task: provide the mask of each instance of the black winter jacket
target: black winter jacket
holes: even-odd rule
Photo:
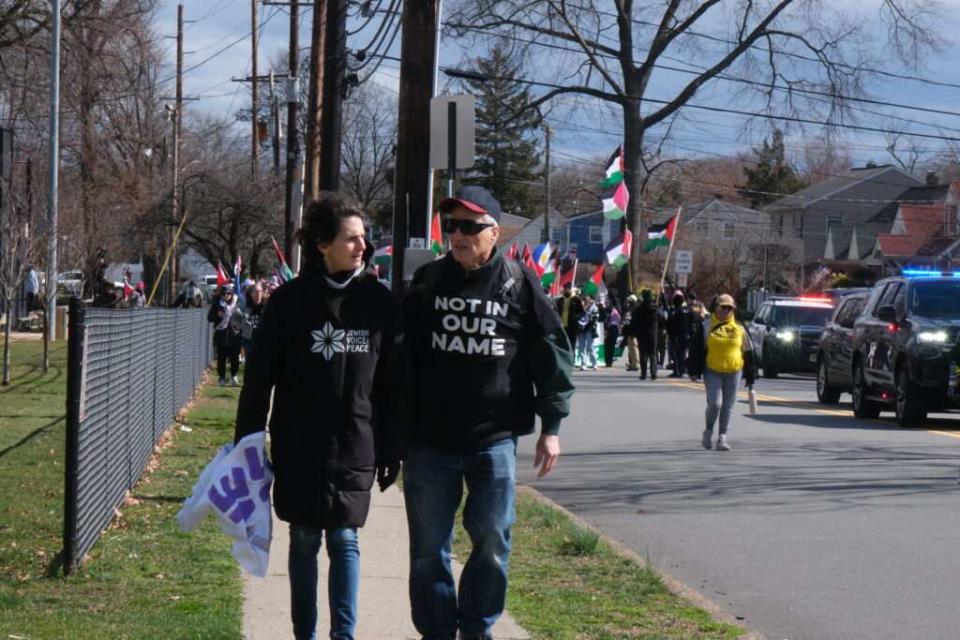
[[[235,440],[265,427],[273,390],[273,403],[269,421],[274,482],[274,506],[280,519],[300,525],[322,528],[362,526],[367,516],[377,462],[393,461],[401,454],[389,407],[392,351],[397,313],[389,291],[373,277],[365,274],[354,277],[343,290],[333,287],[319,270],[282,285],[270,296],[254,339],[255,358],[249,361],[238,405]]]
[[[662,322],[662,313],[655,301],[651,300],[647,302],[641,301],[634,309],[631,322],[631,332],[637,339],[640,347],[646,350],[656,349],[659,327]]]
[[[498,252],[481,268],[466,273],[451,255],[418,269],[403,306],[405,359],[410,373],[398,377],[412,386],[399,394],[411,402],[409,417],[411,441],[449,451],[464,451],[478,448],[508,437],[527,434],[534,430],[535,413],[541,417],[544,433],[558,433],[560,420],[569,413],[569,401],[573,392],[571,347],[555,310],[531,270],[508,262]]]

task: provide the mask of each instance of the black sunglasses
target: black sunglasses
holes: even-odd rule
[[[495,225],[488,223],[480,223],[469,220],[450,218],[444,218],[441,225],[443,232],[452,235],[458,230],[465,235],[475,235],[488,228]]]

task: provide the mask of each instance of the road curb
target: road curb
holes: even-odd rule
[[[517,484],[517,492],[533,498],[545,505],[564,514],[579,526],[589,530],[596,534],[619,554],[635,562],[642,567],[650,567],[661,579],[669,591],[697,607],[706,611],[717,621],[744,628],[745,633],[738,636],[738,640],[767,640],[767,638],[758,632],[748,629],[743,621],[730,614],[718,604],[674,577],[653,566],[644,558],[620,542],[609,537],[598,528],[530,486]]]

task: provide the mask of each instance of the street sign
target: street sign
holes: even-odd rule
[[[430,115],[430,169],[464,169],[474,166],[475,146],[475,97],[471,95],[444,95],[431,98]]]
[[[693,260],[693,251],[675,251],[675,265],[674,272],[677,274],[688,274],[692,272]]]
[[[681,288],[687,287],[688,283],[688,273],[684,272],[682,273],[677,273],[677,286]]]

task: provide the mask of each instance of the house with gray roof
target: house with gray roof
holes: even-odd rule
[[[914,190],[911,197],[932,197],[931,193],[923,192],[924,183],[890,164],[852,169],[844,175],[836,176],[769,204],[763,210],[770,218],[773,235],[777,241],[790,246],[796,263],[805,265],[815,263],[825,258],[829,248],[834,260],[857,254],[860,259],[874,248],[876,235],[888,230],[893,221],[886,222],[892,202],[894,218],[900,198]],[[835,227],[839,227],[836,232],[830,233]]]

